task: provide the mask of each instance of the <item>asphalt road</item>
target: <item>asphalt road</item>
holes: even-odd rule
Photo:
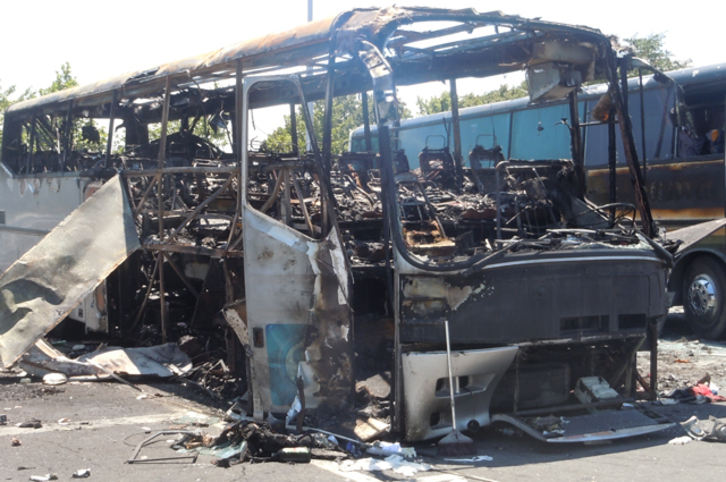
[[[19,378],[0,375],[0,414],[7,415],[8,423],[0,426],[0,480],[27,481],[32,476],[56,473],[59,480],[69,480],[78,469],[90,469],[90,481],[167,481],[171,482],[253,480],[295,481],[350,480],[357,482],[392,481],[406,478],[392,472],[342,472],[336,462],[314,461],[310,464],[265,463],[259,464],[246,463],[225,469],[211,465],[212,457],[200,456],[194,464],[186,460],[128,465],[124,463],[133,455],[135,446],[150,435],[145,433],[145,428],[154,432],[181,428],[190,421],[203,420],[212,425],[200,430],[214,434],[222,430],[221,411],[211,408],[208,400],[192,389],[169,383],[139,384],[143,393],[125,385],[111,382],[70,383],[54,387],[36,383],[20,383]],[[432,470],[415,474],[415,480],[422,482],[496,481],[500,482],[542,480],[563,481],[614,481],[645,480],[674,481],[693,480],[722,482],[726,455],[726,444],[711,442],[694,442],[684,445],[669,445],[667,441],[685,434],[679,426],[654,434],[597,445],[570,444],[564,445],[542,443],[526,436],[509,435],[499,427],[489,427],[474,435],[478,454],[490,456],[493,460],[476,463],[454,463],[435,458],[435,444],[418,444],[416,449],[421,461],[431,465]],[[726,403],[698,405],[651,406],[675,423],[695,415],[704,420],[712,416],[726,419]],[[169,446],[170,435],[145,449],[140,456],[149,458],[178,456]],[[673,340],[688,336],[678,315],[670,317],[664,334]],[[16,423],[39,419],[43,428],[19,428]],[[23,445],[12,447],[11,438],[17,438]]]
[[[403,479],[403,476],[389,472],[344,473],[332,462],[315,461],[311,464],[247,463],[224,469],[211,465],[212,458],[200,456],[195,464],[184,461],[130,465],[124,462],[132,456],[136,445],[147,436],[143,428],[150,428],[154,432],[178,427],[189,418],[189,412],[214,416],[220,414],[181,396],[172,394],[172,385],[139,385],[150,398],[137,399],[140,393],[130,387],[114,383],[77,383],[48,387],[40,383],[21,384],[14,378],[1,378],[0,383],[0,412],[8,416],[8,424],[0,427],[0,480],[26,481],[33,475],[58,474],[59,480],[69,480],[76,470],[89,468],[92,474],[88,480],[121,481],[158,480],[178,482],[215,480],[266,480],[306,482],[316,480],[353,480],[357,482]],[[550,480],[565,481],[688,480],[723,480],[723,461],[726,456],[726,444],[699,442],[678,446],[668,445],[668,441],[683,434],[678,427],[652,435],[617,441],[604,445],[549,445],[524,436],[508,436],[495,428],[480,431],[475,437],[478,453],[492,457],[491,461],[458,464],[424,456],[423,461],[432,465],[432,471],[417,473],[416,480],[424,482]],[[695,414],[702,418],[710,416],[726,417],[726,404],[682,405],[658,408],[675,421],[682,421]],[[175,456],[165,436],[160,442],[144,450],[142,455],[150,458]],[[20,428],[14,424],[31,420],[41,419],[42,429]],[[433,445],[418,445],[418,454],[436,453]],[[21,446],[13,447],[10,440],[14,437],[21,441]],[[201,430],[215,431],[215,426]]]

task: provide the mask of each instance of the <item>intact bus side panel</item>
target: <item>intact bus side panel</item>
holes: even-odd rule
[[[654,219],[669,226],[683,226],[722,217],[724,216],[725,194],[724,160],[721,158],[707,161],[690,161],[667,163],[649,164],[646,173],[646,186]],[[607,168],[588,170],[588,198],[599,205],[609,203],[609,172]],[[634,203],[634,195],[629,173],[626,168],[617,168],[617,202]]]
[[[0,166],[0,211],[4,212],[5,223],[0,224],[0,245],[4,247],[0,252],[0,272],[4,271],[21,256],[37,243],[60,222],[79,206],[83,199],[83,191],[89,180],[87,178],[62,176],[41,178],[37,177],[14,178],[9,175],[4,167]]]

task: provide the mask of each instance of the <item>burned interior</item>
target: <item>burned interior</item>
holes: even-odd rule
[[[560,410],[618,408],[636,393],[635,354],[667,312],[666,269],[670,255],[656,240],[618,81],[619,54],[599,31],[470,10],[359,9],[276,36],[242,43],[212,53],[17,104],[9,109],[5,122],[2,161],[13,180],[79,178],[107,181],[118,177],[141,245],[95,291],[109,333],[141,344],[173,340],[190,333],[205,333],[225,354],[248,394],[241,412],[260,420],[271,414],[284,418],[296,400],[307,425],[327,426],[363,416],[388,417],[393,429],[412,442],[443,435],[452,428],[448,390],[455,392],[459,429],[475,430],[494,421],[506,421],[544,439],[534,419]],[[574,106],[580,84],[602,78],[611,82],[610,94],[636,189],[637,204],[597,206],[587,200],[576,109],[571,123],[573,159],[505,160],[497,147],[462,153],[460,143],[449,149],[398,150],[396,132],[399,116],[396,88],[432,81],[447,81],[455,95],[456,78],[484,77],[525,69],[533,103],[569,97]],[[366,126],[376,122],[380,148],[370,152],[334,154],[331,148],[332,98],[355,94],[372,103],[375,119],[364,110]],[[293,140],[288,146],[261,145],[253,134],[257,113],[276,107],[286,109]],[[365,395],[364,410],[354,384],[376,374],[393,387],[383,399]],[[659,429],[658,422],[634,412],[614,432],[617,437]],[[579,440],[596,429],[591,426],[581,432],[549,430],[548,438]],[[320,100],[325,105],[321,132],[305,105]],[[454,387],[449,386],[445,329],[450,332]],[[600,397],[591,390],[592,377],[614,391]],[[298,124],[307,129],[307,146],[298,142]]]

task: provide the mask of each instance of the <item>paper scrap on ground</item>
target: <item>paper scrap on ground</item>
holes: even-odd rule
[[[670,440],[668,443],[670,445],[684,445],[689,443],[693,441],[693,439],[689,436],[682,436]]]
[[[414,475],[419,472],[431,471],[431,466],[427,464],[407,461],[402,457],[398,455],[391,455],[383,460],[372,458],[367,458],[355,460],[347,460],[341,463],[340,470],[345,472],[354,471],[368,471],[372,472],[392,470],[394,472],[409,477]]]
[[[445,458],[444,460],[452,462],[467,463],[474,463],[486,461],[493,461],[493,458],[491,456],[482,455],[476,456],[469,458]]]

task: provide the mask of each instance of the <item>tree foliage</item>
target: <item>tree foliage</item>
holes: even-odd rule
[[[363,110],[361,97],[357,95],[350,95],[333,98],[332,110],[331,149],[332,154],[341,154],[347,150],[349,135],[352,130],[363,124]],[[279,151],[288,151],[292,150],[291,123],[291,117],[287,114],[284,118],[284,125],[275,129],[261,145],[262,150]],[[322,140],[324,117],[324,100],[313,102],[313,128],[318,145],[322,148]],[[298,145],[302,150],[305,145],[305,125],[302,106],[298,106],[296,113],[296,118]],[[403,104],[400,109],[400,114],[402,118],[412,117],[410,112]],[[369,100],[369,120],[374,123],[373,102]]]
[[[673,53],[664,47],[665,33],[661,32],[642,37],[635,36],[624,39],[632,48],[635,56],[647,60],[652,66],[664,71],[670,71],[690,67],[692,63],[691,59],[681,60],[674,59]]]
[[[469,93],[459,97],[459,109],[519,98],[527,95],[527,89],[526,82],[523,82],[519,85],[514,87],[504,84],[497,89],[480,94]],[[427,115],[451,110],[451,99],[449,91],[444,91],[442,94],[425,99],[418,97],[416,102],[420,115]]]
[[[71,150],[87,149],[88,150],[99,150],[104,148],[106,144],[108,135],[105,127],[97,128],[92,119],[73,119],[70,132],[72,141],[71,146]],[[55,78],[48,87],[38,89],[37,94],[41,96],[50,94],[78,86],[79,84],[73,73],[69,62],[65,62],[55,73]],[[57,132],[64,132],[66,119],[64,116],[54,118],[50,124],[55,127]],[[98,136],[91,135],[90,137],[83,135],[85,126],[87,132],[96,131]]]
[[[56,71],[56,77],[51,84],[51,85],[45,88],[40,88],[37,93],[41,96],[71,88],[79,85],[77,80],[73,74],[69,62],[65,62],[61,67],[59,71]]]

